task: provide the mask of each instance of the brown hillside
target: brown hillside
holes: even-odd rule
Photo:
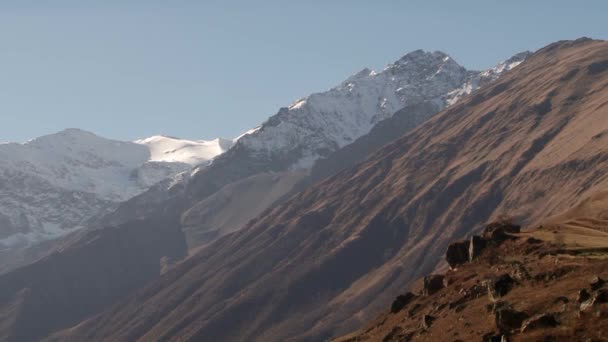
[[[559,213],[595,191],[608,188],[608,42],[581,39],[554,43],[540,50],[501,79],[437,115],[402,138],[378,151],[366,161],[307,190],[274,209],[265,212],[241,231],[222,238],[132,297],[95,318],[57,336],[61,339],[122,341],[149,340],[260,341],[309,340],[317,341],[347,333],[384,310],[409,283],[437,267],[449,242],[480,229],[483,223],[505,213],[513,214],[520,222],[532,224],[545,217]]]

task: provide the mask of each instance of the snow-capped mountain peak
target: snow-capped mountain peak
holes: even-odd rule
[[[366,68],[349,77],[337,86],[324,92],[313,94],[298,100],[289,106],[281,109],[254,132],[241,137],[237,143],[239,149],[246,150],[253,155],[262,156],[290,169],[305,169],[311,167],[315,160],[328,154],[350,143],[361,136],[369,132],[376,123],[391,116],[400,109],[408,105],[429,101],[436,103],[441,107],[451,105],[463,96],[469,94],[483,84],[495,79],[503,72],[515,66],[527,56],[525,53],[516,55],[503,66],[500,65],[485,72],[469,71],[444,52],[417,50],[405,55],[379,72]]]

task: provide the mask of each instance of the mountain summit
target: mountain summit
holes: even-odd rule
[[[410,105],[431,101],[442,107],[455,102],[459,98],[477,89],[480,85],[496,79],[502,72],[510,70],[526,58],[529,53],[521,53],[511,58],[508,64],[503,63],[495,68],[482,72],[468,71],[447,54],[439,51],[432,52],[417,50],[407,54],[381,71],[377,72],[366,68],[350,77],[339,85],[325,92],[312,94],[297,101],[288,107],[280,109],[278,113],[265,122],[257,131],[240,139],[237,145],[253,154],[269,158],[284,168],[310,168],[319,157],[324,157],[369,132],[376,123],[391,116],[400,109]]]

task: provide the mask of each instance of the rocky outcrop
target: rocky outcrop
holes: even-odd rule
[[[423,280],[423,287],[422,294],[425,296],[429,296],[444,288],[444,275],[434,274],[436,275],[433,275],[425,276]]]
[[[406,294],[398,296],[393,302],[390,309],[392,313],[396,313],[400,311],[410,303],[415,297],[414,293],[408,292]]]
[[[469,240],[453,242],[448,247],[445,259],[451,268],[470,262],[479,257],[489,242],[493,241],[491,234],[489,240],[481,236],[474,235]]]
[[[472,261],[481,255],[482,251],[484,250],[487,245],[487,241],[480,236],[475,235],[473,236],[472,236],[469,242],[469,261]]]
[[[445,258],[447,262],[451,268],[467,263],[470,259],[469,252],[469,243],[466,241],[459,241],[457,242],[451,243],[448,247]]]

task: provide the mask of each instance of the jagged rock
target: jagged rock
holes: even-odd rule
[[[487,241],[480,236],[472,236],[469,242],[469,261],[472,261],[478,257],[485,248],[487,245]]]
[[[496,311],[495,316],[495,322],[498,329],[502,332],[509,332],[516,329],[520,329],[524,320],[525,320],[529,317],[526,313],[520,312],[510,308],[503,308]]]
[[[446,252],[446,260],[451,268],[467,263],[469,260],[469,243],[465,241],[455,242],[450,244]]]
[[[521,333],[540,328],[548,328],[557,326],[559,324],[553,315],[545,313],[546,314],[542,314],[536,315],[530,318],[525,320],[522,324]]]
[[[487,240],[491,241],[495,243],[500,243],[506,240],[511,238],[510,234],[520,233],[520,226],[506,223],[493,223],[486,226],[483,232],[482,237]]]
[[[512,289],[515,283],[514,279],[508,274],[504,274],[500,276],[487,282],[488,295],[493,302],[504,296]]]
[[[588,300],[591,296],[587,290],[585,289],[581,289],[578,294],[577,298],[577,302],[582,303]]]
[[[430,275],[424,277],[423,286],[423,295],[427,296],[431,295],[444,288],[444,276],[442,275]]]
[[[422,321],[421,326],[424,330],[428,330],[431,326],[435,320],[435,317],[428,315],[423,315],[422,317]]]
[[[391,313],[396,313],[400,311],[412,301],[415,297],[414,293],[408,292],[407,293],[403,295],[399,295],[393,302],[391,306]]]
[[[592,277],[589,283],[592,290],[594,291],[599,289],[604,286],[606,282],[603,279],[596,275],[597,276]]]

